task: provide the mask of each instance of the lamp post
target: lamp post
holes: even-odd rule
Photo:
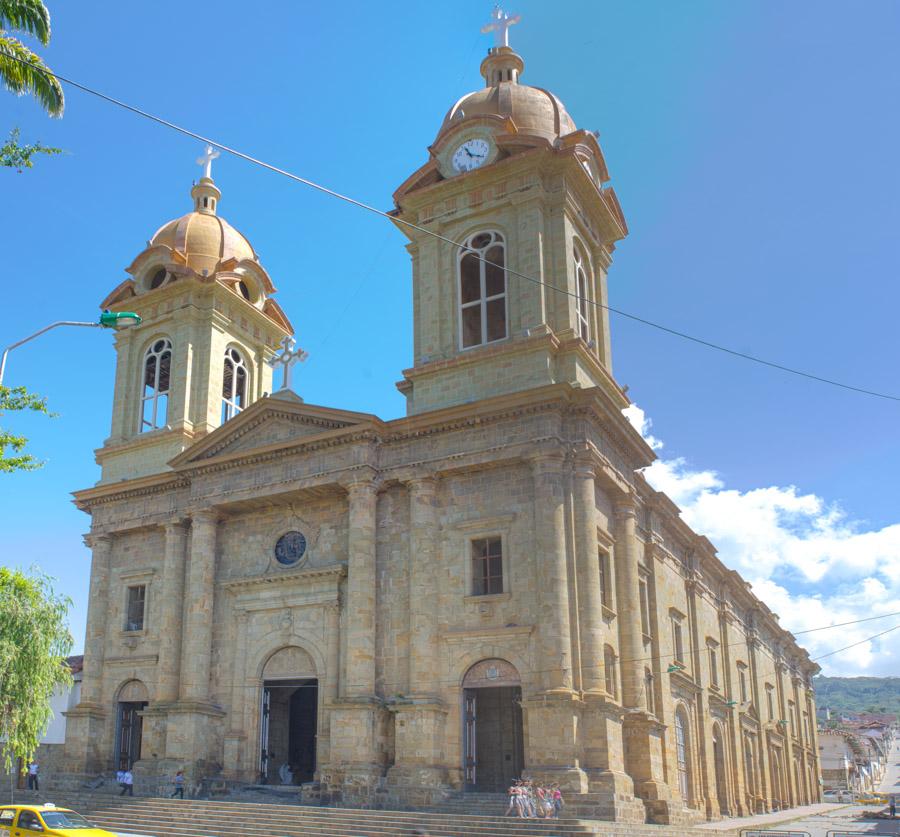
[[[0,386],[2,386],[8,354],[12,350],[55,328],[63,326],[121,329],[139,325],[143,319],[135,312],[114,312],[104,311],[97,322],[61,321],[55,322],[41,329],[25,338],[10,345],[5,348],[0,359]]]

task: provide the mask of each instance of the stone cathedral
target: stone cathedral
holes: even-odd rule
[[[66,769],[84,775],[131,765],[141,786],[185,768],[190,782],[206,777],[233,784],[295,785],[303,798],[343,804],[424,806],[466,791],[497,792],[521,775],[563,786],[571,815],[677,824],[818,801],[820,791],[812,675],[819,669],[738,574],[722,565],[711,542],[687,528],[674,504],[640,476],[655,455],[622,414],[630,402],[612,374],[606,279],[615,245],[628,232],[595,132],[579,129],[554,93],[522,83],[524,60],[508,46],[506,21],[498,17],[498,41],[480,65],[485,85],[451,106],[423,162],[394,192],[391,216],[409,242],[414,323],[412,363],[397,385],[407,402],[407,416],[387,422],[367,413],[307,404],[288,387],[273,391],[273,367],[297,361],[292,324],[276,300],[276,288],[249,240],[222,219],[208,152],[205,174],[191,190],[192,211],[158,228],[101,307],[139,312],[143,323],[116,334],[117,365],[111,435],[96,452],[102,479],[74,497],[90,518],[91,580],[81,703],[67,715]]]

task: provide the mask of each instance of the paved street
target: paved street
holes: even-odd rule
[[[900,796],[900,737],[894,743],[888,761],[888,768],[880,788],[882,793],[892,793]]]
[[[807,834],[811,837],[828,837],[833,831],[842,837],[846,833],[854,835],[900,835],[900,818],[894,821],[865,821],[858,818],[866,808],[862,806],[841,805],[826,803],[794,809],[791,813],[797,815],[796,819],[784,820],[785,812],[757,816],[750,818],[728,819],[696,826],[711,831],[711,836],[722,831],[761,829],[763,834],[770,830],[776,835],[781,832]]]

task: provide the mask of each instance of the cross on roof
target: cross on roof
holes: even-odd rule
[[[212,145],[207,145],[206,149],[203,155],[196,160],[198,165],[204,166],[204,172],[203,176],[206,178],[211,179],[211,169],[212,161],[220,156],[220,150],[214,149]]]
[[[269,363],[274,368],[281,364],[283,371],[283,378],[281,390],[287,390],[291,389],[291,369],[296,363],[305,361],[308,357],[308,352],[299,348],[295,350],[296,342],[293,337],[287,336],[281,342],[282,350],[281,354],[274,357]]]
[[[481,32],[484,33],[494,32],[494,47],[509,47],[509,27],[521,21],[521,15],[511,16],[502,10],[501,6],[498,3],[494,8],[491,14],[492,21],[481,28]]]

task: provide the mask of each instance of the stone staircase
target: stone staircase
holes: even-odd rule
[[[527,820],[450,812],[446,813],[354,809],[253,803],[170,799],[149,797],[119,798],[108,793],[36,794],[25,791],[16,794],[17,802],[51,801],[61,807],[70,807],[84,814],[98,826],[110,831],[161,837],[321,837],[409,837],[416,828],[425,828],[432,837],[619,837],[709,837],[709,832],[688,828],[610,823],[589,820],[563,819],[553,821]],[[725,832],[720,832],[721,837],[737,837]]]

